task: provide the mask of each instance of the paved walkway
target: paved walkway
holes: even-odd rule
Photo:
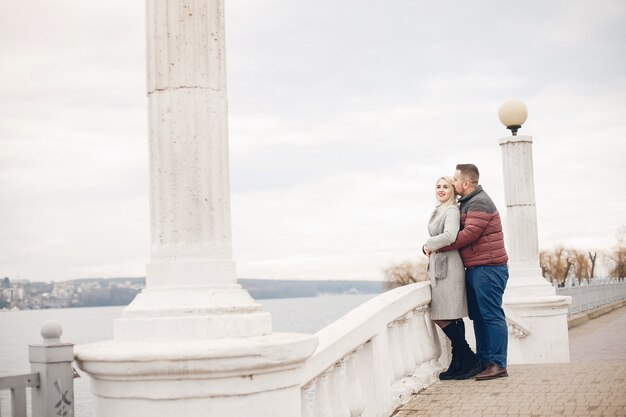
[[[440,381],[423,390],[408,403],[397,410],[393,417],[494,417],[611,416],[626,417],[626,306],[569,330],[571,364],[525,365],[509,365],[509,377],[488,381]]]

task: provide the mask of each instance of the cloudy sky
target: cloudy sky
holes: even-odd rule
[[[548,249],[559,244],[582,248],[610,248],[624,220],[626,167],[626,3],[620,0],[584,1],[575,0],[510,2],[494,1],[226,0],[233,250],[240,278],[381,279],[383,268],[401,260],[417,260],[434,200],[433,183],[438,174],[452,174],[457,162],[474,162],[481,170],[481,181],[506,219],[499,140],[508,134],[496,116],[500,102],[513,97],[526,102],[530,115],[520,134],[533,135],[536,190],[540,247]],[[0,2],[0,275],[15,279],[60,280],[84,277],[143,276],[149,251],[147,121],[145,89],[144,1],[25,0]]]

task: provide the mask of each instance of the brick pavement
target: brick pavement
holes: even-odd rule
[[[509,377],[488,381],[439,381],[422,391],[394,413],[393,417],[465,417],[469,416],[484,417],[604,416],[626,417],[626,306],[569,330],[571,364],[509,365]]]

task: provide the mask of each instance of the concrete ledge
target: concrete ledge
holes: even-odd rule
[[[582,313],[568,317],[568,329],[578,326],[590,320],[594,319],[610,312],[621,307],[626,306],[626,299],[618,302],[602,306],[595,309],[586,311]]]

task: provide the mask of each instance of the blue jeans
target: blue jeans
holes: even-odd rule
[[[508,278],[508,265],[497,265],[493,266],[481,266],[466,268],[466,287],[469,317],[473,322],[476,344],[476,353],[481,363],[487,364],[494,363],[502,367],[506,368],[507,358],[508,329],[504,312],[502,306],[502,299]]]

